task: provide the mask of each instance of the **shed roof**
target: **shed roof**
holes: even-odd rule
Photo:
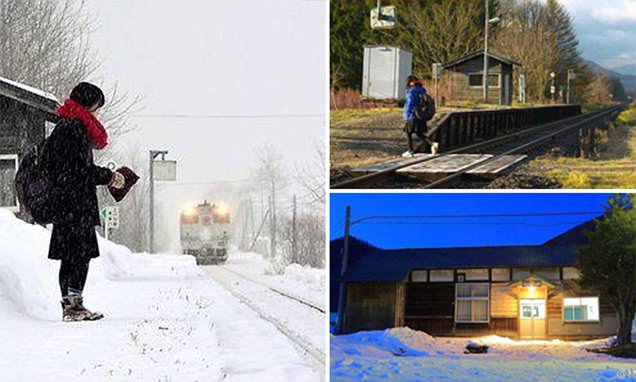
[[[59,104],[59,100],[53,95],[49,93],[21,83],[2,77],[0,77],[0,95],[13,99],[42,111],[52,116],[55,116],[55,110]]]
[[[442,269],[455,268],[498,267],[551,266],[570,266],[575,264],[578,251],[570,246],[499,246],[497,247],[465,247],[387,250],[376,250],[361,258],[349,267],[344,277],[344,281],[370,282],[375,281],[404,281],[412,269]]]
[[[447,62],[442,65],[444,69],[452,67],[480,56],[484,56],[484,50],[480,51],[477,51],[453,61]],[[502,63],[510,65],[517,65],[521,66],[522,65],[520,61],[514,59],[495,52],[489,51],[488,56],[493,59]]]

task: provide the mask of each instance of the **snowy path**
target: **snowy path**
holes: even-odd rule
[[[324,333],[325,329],[325,316],[322,302],[309,301],[307,290],[303,293],[304,288],[297,288],[293,290],[289,283],[279,282],[275,276],[268,276],[263,273],[263,269],[259,272],[259,261],[247,254],[236,253],[231,255],[227,265],[203,267],[207,273],[224,286],[232,293],[248,305],[264,319],[274,325],[294,343],[301,354],[313,365],[314,369],[320,373],[324,373],[325,349]]]
[[[2,381],[118,381],[123,380],[147,381],[318,381],[322,378],[297,353],[285,337],[222,287],[204,274],[194,265],[191,257],[164,255],[132,255],[138,258],[134,274],[118,281],[95,277],[86,289],[86,306],[106,313],[106,319],[96,322],[64,323],[57,318],[34,318],[17,311],[0,292],[0,373]]]

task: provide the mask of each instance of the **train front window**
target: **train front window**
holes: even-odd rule
[[[201,224],[205,226],[211,225],[211,217],[209,216],[202,216],[201,219]]]
[[[184,224],[197,224],[198,222],[198,215],[194,214],[183,214],[181,217],[181,223]]]

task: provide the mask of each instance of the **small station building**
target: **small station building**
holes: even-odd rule
[[[13,184],[19,161],[28,149],[40,142],[52,129],[57,119],[55,110],[59,103],[55,96],[35,88],[4,78],[0,77],[0,207],[16,212],[20,211]]]
[[[594,228],[594,221],[589,221],[541,245],[382,250],[375,247],[349,265],[343,278],[347,289],[343,321],[345,333],[405,326],[439,336],[471,336],[492,334],[521,339],[576,339],[608,336],[616,333],[619,323],[617,314],[611,306],[592,291],[583,290],[576,282],[579,276],[575,266],[580,248],[588,244],[584,231]]]
[[[482,101],[483,95],[484,51],[478,51],[442,65],[446,72],[445,84],[448,88],[449,98],[453,100],[459,100]],[[488,52],[488,73],[488,102],[503,105],[512,105],[514,65],[522,66],[520,62],[516,60],[494,52]]]

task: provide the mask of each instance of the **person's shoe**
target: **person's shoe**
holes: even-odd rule
[[[402,154],[403,159],[404,158],[412,158],[414,157],[414,153],[412,151],[409,150],[405,152]]]
[[[68,297],[64,297],[61,302],[62,310],[63,308],[62,320],[66,322],[81,321],[86,320],[87,316],[87,312],[77,309],[73,305],[71,301]]]
[[[431,153],[432,155],[436,155],[438,153],[439,147],[439,143],[437,142],[433,142],[431,145]]]
[[[76,317],[80,317],[84,320],[92,321],[101,319],[105,316],[101,313],[97,312],[93,312],[87,309],[83,305],[83,297],[80,295],[70,295],[68,298],[71,307],[74,311]]]

